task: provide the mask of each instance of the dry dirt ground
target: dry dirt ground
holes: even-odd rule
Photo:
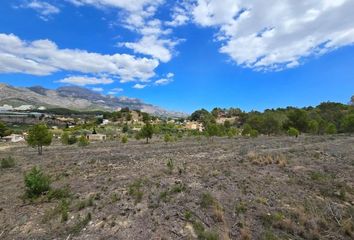
[[[17,161],[14,168],[0,169],[0,239],[204,239],[354,239],[354,136],[338,135],[339,136],[263,137],[254,139],[242,138],[216,138],[212,140],[201,138],[186,138],[167,144],[156,138],[150,144],[134,141],[124,144],[117,142],[94,143],[87,147],[63,146],[58,143],[44,149],[43,156],[37,156],[35,149],[18,145],[0,150],[0,157],[11,156]],[[53,189],[67,189],[71,195],[60,199],[44,196],[31,202],[23,198],[25,190],[24,174],[34,166],[38,166],[51,176]]]

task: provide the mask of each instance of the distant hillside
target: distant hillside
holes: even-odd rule
[[[127,107],[131,109],[139,110],[153,115],[171,117],[186,117],[184,113],[168,111],[153,105],[145,103],[139,99],[123,97],[118,97],[107,95],[103,95],[82,87],[72,86],[61,87],[55,90],[47,89],[40,86],[28,87],[30,88],[15,87],[5,84],[0,83],[0,109],[9,110],[15,109],[20,110],[62,108],[81,111],[92,111],[96,110],[105,111],[112,111]]]

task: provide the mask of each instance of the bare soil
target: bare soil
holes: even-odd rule
[[[63,146],[58,143],[44,149],[43,156],[38,156],[36,150],[23,145],[14,145],[10,147],[0,147],[0,157],[13,156],[16,161],[16,167],[7,169],[0,169],[0,239],[205,239],[354,239],[354,136],[340,135],[336,136],[302,136],[298,138],[282,137],[236,138],[217,138],[211,139],[185,138],[173,143],[165,143],[160,139],[154,139],[149,145],[143,142],[131,141],[126,144],[115,142],[94,143],[82,148],[75,146]],[[71,196],[64,200],[53,199],[49,200],[45,197],[30,201],[23,198],[25,192],[24,175],[34,166],[40,166],[44,172],[51,176],[53,189],[68,187]],[[68,218],[64,220],[58,210],[65,200],[67,206]]]

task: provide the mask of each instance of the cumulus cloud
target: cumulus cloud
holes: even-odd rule
[[[142,89],[148,86],[145,84],[140,84],[138,83],[134,85],[133,88],[138,89]]]
[[[105,55],[97,53],[88,52],[84,50],[74,49],[61,49],[53,42],[49,40],[39,40],[31,42],[24,41],[12,34],[0,34],[0,73],[23,73],[41,76],[42,75],[49,75],[56,72],[63,71],[70,71],[89,74],[104,74],[109,75],[115,78],[119,78],[121,82],[138,81],[144,82],[155,75],[154,69],[160,64],[157,60],[145,58],[138,58],[134,56],[126,54],[121,54]]]
[[[334,49],[354,43],[354,16],[352,12],[354,8],[354,0],[341,0],[335,1],[327,0],[309,1],[303,0],[299,1],[257,0],[252,1],[244,0],[198,0],[193,2],[190,11],[194,22],[201,26],[217,28],[216,40],[221,42],[220,52],[228,55],[239,65],[259,70],[279,70],[298,66],[303,58],[320,54],[324,54]]]
[[[100,8],[115,8],[120,10],[120,24],[124,27],[140,35],[138,40],[131,42],[123,42],[118,44],[118,46],[123,46],[133,50],[134,52],[154,57],[162,62],[166,62],[170,61],[174,53],[175,46],[180,43],[180,40],[171,38],[170,35],[172,30],[168,28],[165,28],[161,21],[155,17],[156,12],[159,6],[160,6],[166,1],[162,0],[138,0],[134,1],[126,0],[68,0],[77,6],[90,5]]]
[[[60,13],[60,9],[57,7],[47,2],[38,0],[32,0],[34,1],[29,1],[19,6],[21,8],[27,8],[35,10],[39,15],[41,19],[45,20],[45,21],[49,20],[49,16]]]
[[[62,83],[66,83],[81,86],[91,85],[106,84],[110,84],[114,82],[112,79],[108,78],[100,78],[84,76],[72,76],[56,81]]]

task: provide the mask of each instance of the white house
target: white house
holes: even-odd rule
[[[15,134],[11,134],[11,135],[1,138],[7,142],[11,142],[14,143],[23,142],[25,141],[24,137],[21,135]]]

